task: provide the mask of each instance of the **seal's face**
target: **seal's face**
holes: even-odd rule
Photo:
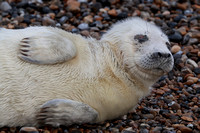
[[[132,49],[134,52],[133,57],[132,57],[134,61],[127,62],[129,67],[130,67],[132,73],[134,73],[139,75],[144,78],[142,79],[154,80],[159,77],[165,73],[169,72],[172,69],[174,60],[173,59],[172,55],[169,50],[168,48],[170,43],[169,42],[167,38],[164,34],[160,32],[160,33],[157,34],[155,33],[137,34],[133,36],[132,41],[132,45],[133,45]],[[130,66],[137,68],[138,69],[132,69]]]
[[[173,59],[172,55],[169,50],[168,47],[170,43],[166,35],[156,26],[139,18],[131,18],[116,24],[103,36],[102,40],[107,41],[114,46],[114,49],[119,52],[118,55],[122,63],[125,68],[125,69],[130,75],[131,76],[138,79],[143,82],[144,80],[149,81],[149,84],[153,84],[157,79],[165,73],[170,71],[173,67],[174,60]]]
[[[145,23],[142,21],[148,28],[139,28],[135,26],[133,26],[132,30],[130,27],[130,32],[126,34],[127,36],[123,39],[125,40],[123,46],[121,46],[122,50],[124,54],[124,61],[126,68],[130,72],[132,76],[138,77],[143,80],[148,80],[154,82],[161,76],[165,73],[169,72],[173,67],[173,65],[174,61],[171,53],[169,50],[169,46],[170,44],[168,39],[166,35],[157,27],[156,26],[149,23]]]

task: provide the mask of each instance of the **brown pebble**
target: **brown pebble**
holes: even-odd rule
[[[68,0],[67,2],[67,6],[69,10],[69,11],[74,12],[79,12],[80,10],[80,2],[79,2],[75,0]]]
[[[184,83],[187,85],[191,85],[194,84],[194,81],[192,80],[188,80]]]
[[[184,36],[187,32],[185,27],[180,27],[182,28],[177,29],[181,34],[182,35]]]
[[[197,55],[198,55],[199,58],[200,56],[200,50]]]
[[[157,92],[156,93],[160,95],[164,94],[166,92],[164,91],[159,89],[155,91]]]
[[[22,133],[39,133],[37,129],[34,127],[22,127],[19,132]]]
[[[59,8],[57,5],[53,4],[51,4],[49,8],[53,10],[58,10]]]
[[[182,133],[192,133],[192,129],[185,126],[184,126],[179,129],[181,132]]]
[[[117,11],[114,9],[110,10],[109,9],[108,14],[111,16],[117,16]]]
[[[93,17],[90,15],[86,16],[85,16],[83,20],[84,20],[85,23],[92,23],[93,21]]]
[[[193,80],[193,81],[195,84],[198,80],[198,78],[194,77],[188,77],[187,80]]]
[[[173,47],[172,45],[171,52],[174,54],[181,50],[181,47],[177,45],[174,45]]]
[[[165,16],[170,15],[170,11],[164,11],[162,14]]]
[[[184,3],[177,3],[177,7],[180,9],[185,10],[188,8],[188,3],[186,2]]]
[[[193,122],[193,118],[190,116],[182,116],[181,119],[189,122]]]
[[[82,35],[88,37],[89,35],[89,31],[85,30],[84,30],[80,32],[81,34]]]
[[[178,110],[182,107],[177,103],[175,103],[170,107],[174,110]]]
[[[199,51],[199,49],[192,49],[190,52],[190,53],[197,54]]]
[[[51,19],[55,19],[55,15],[56,17],[55,13],[50,13],[47,15],[49,15]]]

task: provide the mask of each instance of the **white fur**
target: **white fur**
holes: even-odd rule
[[[138,100],[145,96],[149,93],[149,87],[164,73],[161,70],[157,75],[155,70],[150,70],[138,69],[135,64],[140,64],[141,59],[147,54],[153,53],[155,51],[169,52],[165,44],[168,40],[159,28],[138,18],[134,18],[115,24],[113,28],[106,33],[100,41],[91,38],[86,39],[79,35],[72,34],[55,28],[47,27],[34,27],[18,30],[14,30],[0,29],[0,114],[0,126],[12,126],[33,125],[37,125],[36,115],[44,103],[53,99],[68,99],[87,104],[98,112],[97,122],[115,118],[126,113],[130,110],[137,104]],[[24,38],[33,36],[48,35],[53,32],[53,33],[57,33],[64,38],[66,38],[76,46],[76,56],[72,59],[65,62],[52,65],[39,65],[26,62],[18,58],[20,41]],[[150,40],[139,46],[134,45],[138,42],[133,39],[136,34],[147,34]],[[165,65],[170,68],[166,71],[172,70],[173,59],[171,62]],[[47,42],[39,42],[43,44]]]

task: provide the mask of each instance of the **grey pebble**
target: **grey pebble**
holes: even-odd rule
[[[0,6],[0,10],[5,11],[11,10],[12,8],[9,4],[8,2],[2,2]]]
[[[64,16],[60,18],[59,22],[62,24],[64,24],[68,19],[68,17],[66,16]]]
[[[81,30],[88,30],[89,29],[89,25],[86,23],[82,23],[78,25],[78,28]]]

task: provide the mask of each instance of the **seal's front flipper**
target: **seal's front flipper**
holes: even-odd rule
[[[67,126],[73,124],[77,124],[90,123],[95,122],[96,119],[98,115],[98,112],[94,109],[88,105],[83,103],[71,100],[66,99],[53,99],[55,100],[51,100],[42,105],[42,106],[38,115],[37,116],[38,124],[41,125],[50,125],[56,127],[60,126],[61,125]]]
[[[46,34],[44,35],[38,35],[27,38],[22,39],[19,45],[19,52],[18,50],[19,55],[18,55],[20,59],[27,62],[37,64],[54,64],[64,62],[69,60],[75,57],[77,52],[76,48],[72,41],[59,35],[55,34]]]

